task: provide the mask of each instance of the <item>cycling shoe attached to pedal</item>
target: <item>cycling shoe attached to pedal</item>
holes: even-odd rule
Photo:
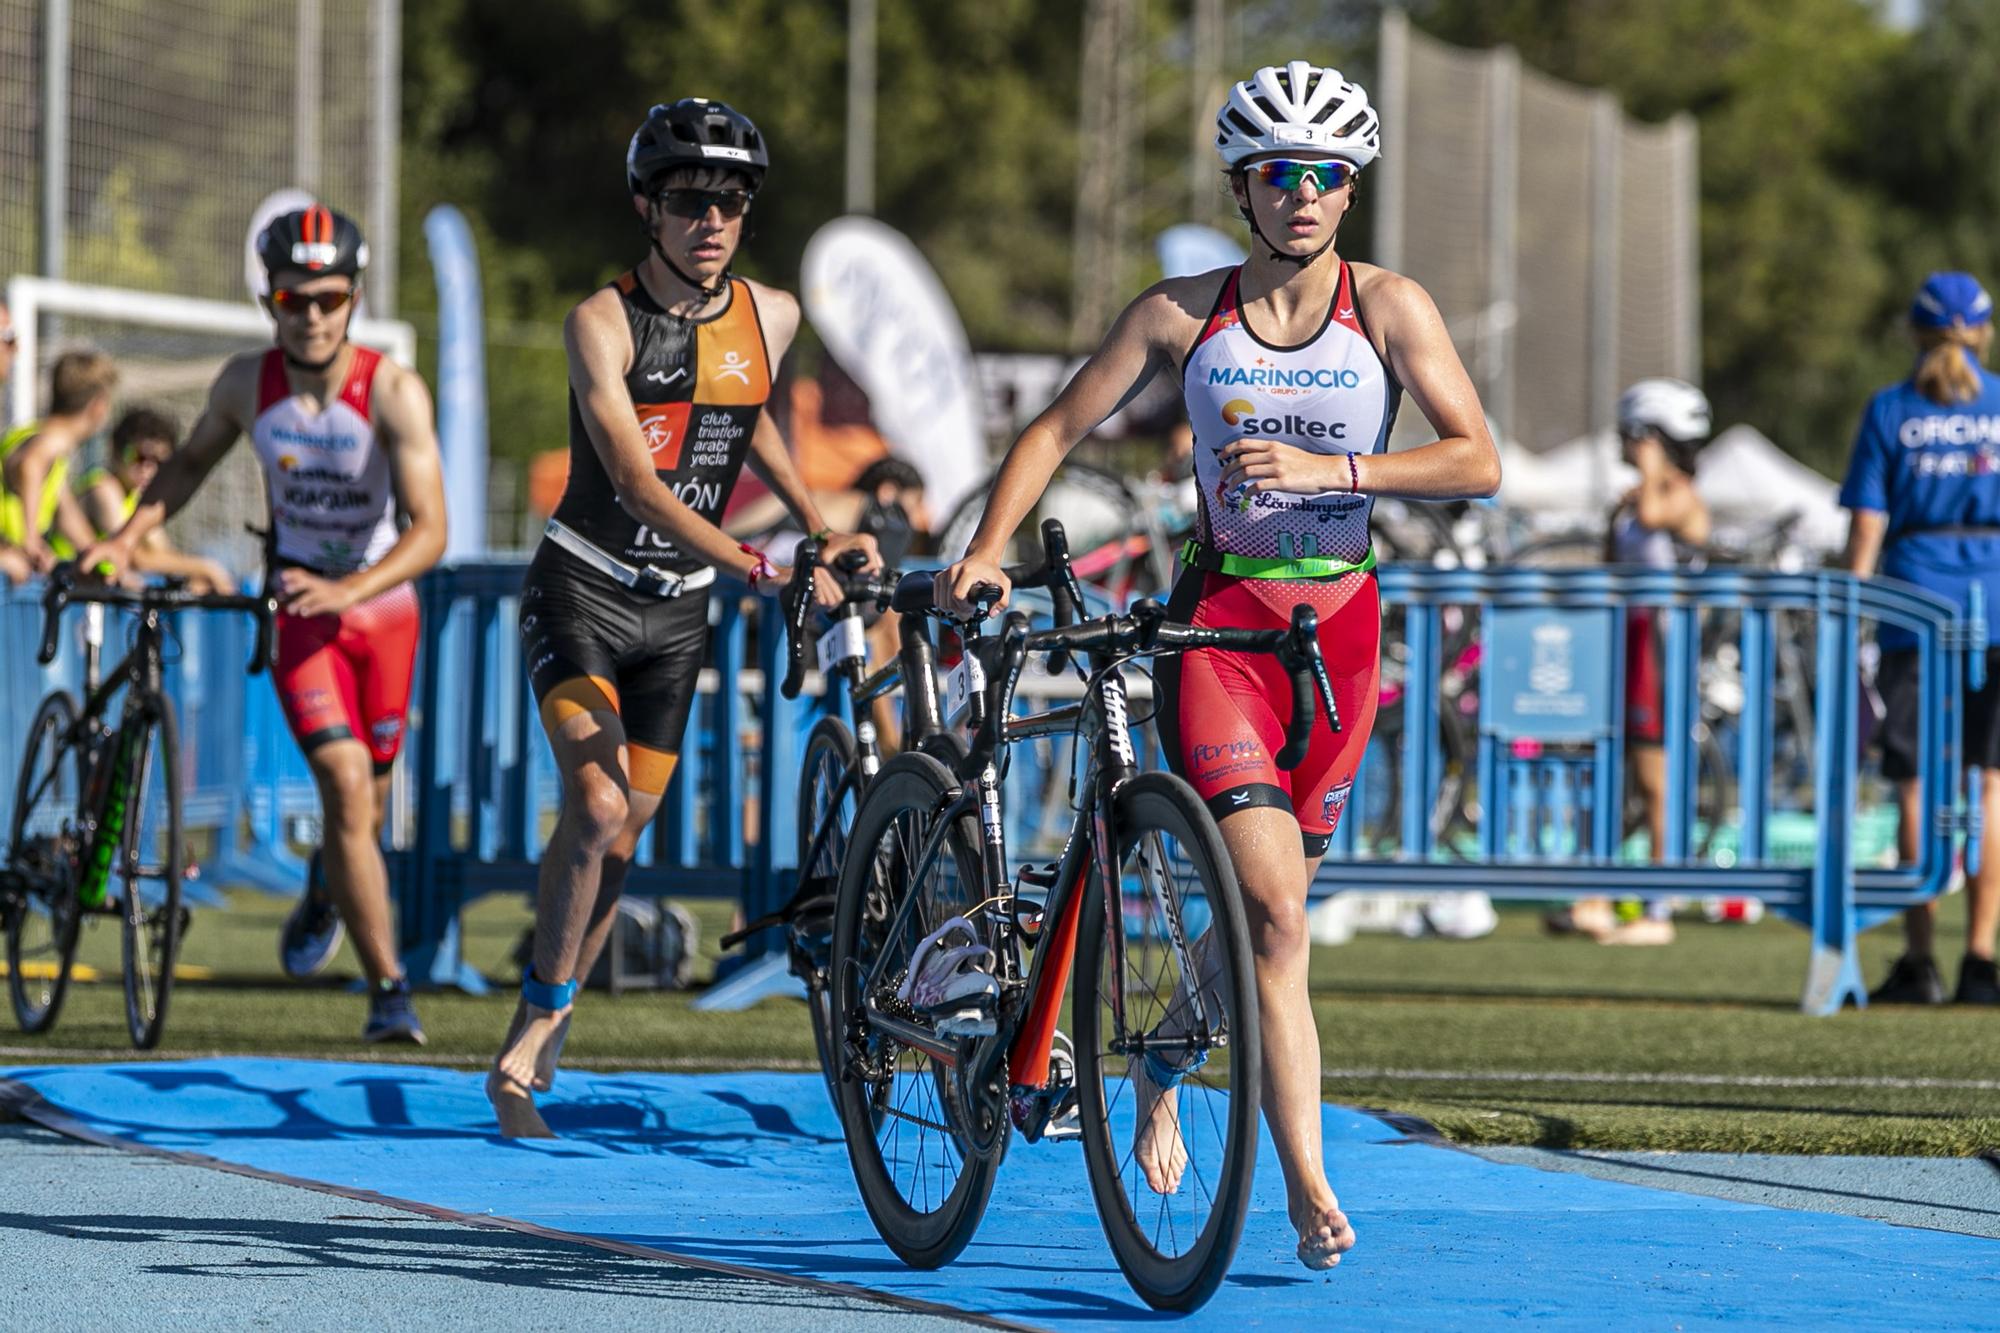
[[[961,915],[947,920],[919,943],[897,994],[899,1000],[930,1018],[937,1036],[956,1039],[992,1036],[997,1030],[996,1011],[1000,988],[994,973],[997,961],[993,950],[980,942],[973,924]]]

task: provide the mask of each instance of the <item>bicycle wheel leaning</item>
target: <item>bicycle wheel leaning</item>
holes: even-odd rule
[[[809,736],[800,773],[796,814],[800,881],[815,877],[827,885],[829,895],[838,878],[856,809],[857,747],[852,732],[839,718],[827,717],[816,723]],[[815,940],[806,973],[807,1001],[819,1065],[836,1106],[838,1069],[824,968],[826,956],[820,941],[830,928],[832,913],[828,910],[794,924],[794,938]]]
[[[128,717],[125,725],[143,729],[134,748],[125,827],[114,872],[119,884],[117,895],[122,926],[124,991],[129,1034],[135,1047],[148,1050],[157,1045],[164,1029],[185,919],[181,890],[185,873],[176,715],[170,700],[156,693],[145,698]]]
[[[983,1216],[1007,1137],[989,1155],[967,1153],[952,1069],[879,1030],[869,1021],[868,1004],[914,1018],[895,996],[920,941],[942,923],[973,908],[981,875],[976,828],[970,816],[939,829],[939,809],[957,783],[949,772],[927,753],[907,752],[885,764],[860,804],[841,875],[829,970],[829,989],[841,1064],[835,1099],[857,1185],[877,1230],[899,1257],[916,1268],[936,1268],[960,1254]],[[886,918],[872,928],[866,918],[871,899],[887,906]],[[898,914],[910,894],[917,897],[898,924]]]
[[[7,885],[4,892],[9,996],[16,1019],[23,1032],[42,1033],[54,1027],[65,997],[77,944],[81,915],[76,882],[83,852],[79,818],[84,781],[84,752],[70,741],[77,709],[67,692],[56,691],[43,699],[31,722],[18,776],[7,848]]]
[[[1242,1234],[1255,1164],[1261,1084],[1261,1047],[1252,953],[1236,878],[1217,826],[1196,794],[1175,776],[1156,772],[1136,777],[1118,793],[1119,878],[1115,932],[1104,887],[1093,879],[1081,908],[1074,1008],[1080,1113],[1086,1162],[1099,1215],[1115,1256],[1133,1288],[1153,1308],[1191,1310],[1207,1302],[1224,1278]],[[1199,903],[1207,906],[1207,930],[1198,927]],[[1148,1182],[1149,1169],[1165,1190]]]

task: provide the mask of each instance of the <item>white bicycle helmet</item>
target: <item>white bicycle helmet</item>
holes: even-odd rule
[[[1618,402],[1618,427],[1622,435],[1631,436],[1650,430],[1677,444],[1690,444],[1707,440],[1712,430],[1711,404],[1701,390],[1684,381],[1670,378],[1653,378],[1636,382],[1624,391]]]
[[[1363,169],[1380,155],[1379,119],[1364,90],[1337,71],[1296,59],[1285,65],[1260,67],[1250,79],[1235,84],[1218,114],[1216,147],[1226,165],[1233,169],[1255,155],[1299,151],[1337,155]]]

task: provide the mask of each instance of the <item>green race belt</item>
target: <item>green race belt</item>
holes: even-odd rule
[[[1246,578],[1299,580],[1329,578],[1347,574],[1373,570],[1378,562],[1372,546],[1360,562],[1347,562],[1328,557],[1248,557],[1219,552],[1190,539],[1184,544],[1179,557],[1183,564],[1202,571]]]

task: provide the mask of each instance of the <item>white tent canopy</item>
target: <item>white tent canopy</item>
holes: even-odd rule
[[[1819,550],[1837,550],[1846,540],[1847,516],[1837,503],[1837,484],[1787,455],[1755,428],[1741,423],[1722,432],[1701,455],[1696,488],[1711,507],[1719,539],[1726,544],[1762,534],[1786,516],[1796,514],[1795,540]],[[1581,437],[1539,454],[1511,442],[1501,444],[1503,479],[1499,500],[1504,507],[1541,512],[1553,521],[1564,517],[1580,525],[1601,524],[1618,498],[1638,482],[1637,471],[1621,461],[1619,443],[1614,434]]]

